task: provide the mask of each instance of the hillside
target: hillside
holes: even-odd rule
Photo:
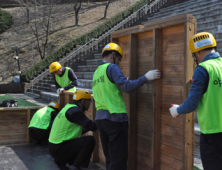
[[[75,26],[75,14],[73,8],[73,4],[67,4],[57,5],[53,8],[51,24],[49,41],[48,46],[46,52],[47,55],[53,51],[57,49],[69,41],[87,32],[105,21],[118,13],[132,5],[139,0],[121,0],[117,1],[113,1],[109,6],[106,19],[102,19],[103,15],[104,15],[105,3],[103,2],[90,3],[88,6],[87,3],[83,3],[80,11],[79,20],[79,26]],[[30,25],[26,23],[26,9],[22,7],[15,8],[4,9],[12,14],[14,20],[14,24],[5,32],[0,35],[0,57],[1,61],[0,74],[0,83],[4,83],[12,80],[13,76],[18,73],[18,67],[17,62],[12,58],[15,54],[14,50],[10,49],[14,46],[18,46],[20,48],[19,52],[20,64],[21,70],[25,70],[37,62],[41,60],[36,47],[36,40],[31,30]],[[31,24],[34,20],[34,18],[31,14]]]

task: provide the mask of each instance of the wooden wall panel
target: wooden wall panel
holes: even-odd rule
[[[153,86],[150,82],[145,84],[142,87],[137,90],[137,94],[136,98],[137,102],[137,107],[136,111],[137,117],[137,137],[136,135],[137,141],[137,170],[142,164],[145,169],[151,169],[152,167],[152,154],[153,142],[152,144],[153,133],[152,129],[153,125],[153,101],[152,94],[153,90]],[[153,58],[153,34],[152,30],[147,32],[137,34],[138,38],[137,57],[138,59],[137,64],[137,77],[140,77],[144,75],[150,70],[152,69],[153,61],[152,56]]]
[[[132,98],[125,95],[124,98],[126,102],[127,110],[130,115],[131,129],[129,133],[132,133],[129,139],[132,140],[129,150],[130,154],[134,154],[136,144],[136,158],[134,161],[135,156],[129,155],[129,162],[133,161],[133,168],[129,166],[129,170],[147,170],[151,169],[160,170],[189,170],[193,169],[193,158],[194,114],[182,115],[175,119],[172,118],[169,111],[171,104],[182,104],[185,100],[189,91],[190,85],[189,81],[194,71],[194,65],[189,48],[189,39],[195,34],[196,28],[196,19],[190,14],[183,15],[148,23],[143,26],[137,26],[118,31],[112,33],[112,41],[117,43],[124,48],[125,58],[120,67],[126,76],[134,71],[134,76],[137,75],[134,79],[144,75],[147,71],[155,69],[161,70],[162,74],[161,80],[156,80],[145,84],[141,87],[131,96],[136,95],[136,104],[132,102]],[[137,62],[137,68],[131,64],[131,60]],[[129,36],[131,38],[130,45],[127,44]],[[136,116],[132,112],[135,108],[136,105]],[[132,56],[136,53],[136,61]],[[131,128],[137,126],[136,130]],[[129,54],[130,58],[126,59]],[[136,169],[135,166],[135,161],[136,160]],[[129,69],[127,66],[129,63]],[[132,153],[130,152],[132,148]]]

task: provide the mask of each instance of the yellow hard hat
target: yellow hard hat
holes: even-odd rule
[[[213,35],[211,33],[207,32],[203,32],[196,34],[191,38],[190,43],[190,49],[192,53],[198,52],[198,51],[209,48],[214,47],[216,47],[217,44],[215,39]]]
[[[60,63],[58,62],[54,62],[50,64],[52,65],[49,66],[49,70],[51,73],[56,71],[60,68],[62,67]]]
[[[73,96],[73,100],[76,100],[77,101],[81,99],[91,99],[91,93],[89,91],[82,89],[78,89],[80,90],[75,91]]]
[[[54,101],[51,102],[47,105],[50,106],[56,109],[60,110],[60,106],[59,103],[58,103]]]
[[[103,55],[104,51],[117,51],[121,56],[122,57],[123,56],[123,52],[122,49],[118,44],[114,43],[110,43],[108,44],[103,48],[102,53]]]

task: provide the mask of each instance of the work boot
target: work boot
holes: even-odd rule
[[[59,161],[54,160],[55,163],[60,170],[70,170],[68,169],[70,168],[66,167],[66,163]]]

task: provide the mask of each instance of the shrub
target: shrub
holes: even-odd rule
[[[13,23],[12,15],[9,13],[0,9],[0,33],[4,32],[8,29],[10,28],[10,27]]]

